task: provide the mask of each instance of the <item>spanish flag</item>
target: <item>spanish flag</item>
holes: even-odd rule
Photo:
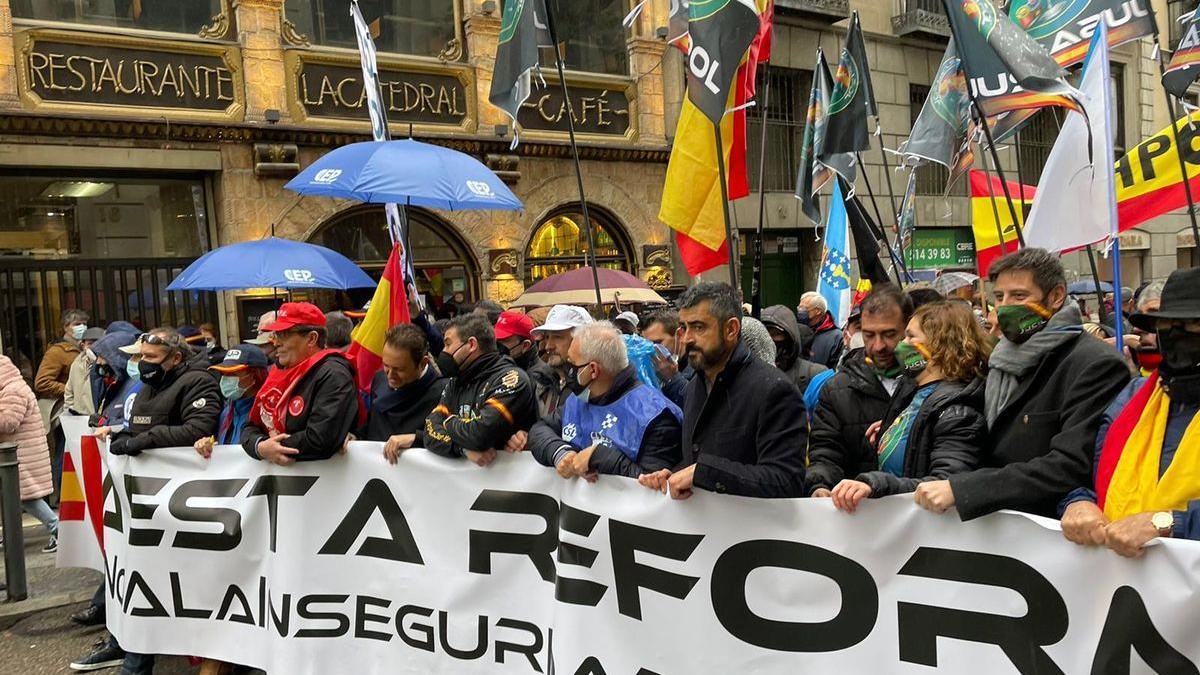
[[[980,276],[987,277],[991,263],[1005,254],[1015,252],[1018,247],[1018,240],[1001,182],[998,178],[989,176],[981,170],[970,170],[969,176],[973,232],[976,248],[977,267]],[[1009,181],[1008,186],[1016,207],[1018,219],[1023,227],[1027,209],[1033,200],[1036,188]],[[1003,244],[999,241],[997,231],[997,213],[999,218],[999,229],[1003,231]]]
[[[403,271],[401,243],[396,242],[393,246],[380,281],[374,294],[363,322],[356,327],[352,334],[352,343],[346,355],[354,365],[360,391],[367,392],[375,374],[381,367],[386,331],[397,324],[411,322]]]

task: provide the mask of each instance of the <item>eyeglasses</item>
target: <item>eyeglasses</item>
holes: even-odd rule
[[[165,337],[151,333],[144,333],[139,336],[139,341],[143,344],[147,344],[167,347],[168,349],[177,350],[181,349],[183,343],[182,339],[177,336]]]

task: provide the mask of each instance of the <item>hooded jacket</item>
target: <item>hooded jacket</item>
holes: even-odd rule
[[[844,478],[852,477],[877,469],[875,452],[864,442],[865,432],[870,425],[885,418],[891,398],[871,366],[865,362],[865,350],[857,350],[848,355],[841,368],[822,388],[811,422],[812,433],[808,453],[808,468],[806,490],[808,495],[820,488],[831,489]],[[895,394],[897,398],[908,400],[915,385],[907,378],[901,378]]]
[[[509,357],[496,353],[488,353],[480,356],[449,381],[438,404],[426,419],[423,436],[426,449],[445,457],[464,457],[467,450],[479,452],[502,448],[516,431],[528,431],[537,419],[537,404],[529,378]]]
[[[724,369],[714,379],[711,389],[704,373],[698,371],[689,384],[683,420],[681,468],[696,464],[693,482],[696,487],[716,492],[761,498],[802,496],[805,472],[804,452],[808,439],[803,402],[800,393],[782,372],[758,359],[739,340]]]
[[[123,427],[126,422],[125,407],[129,398],[141,385],[140,380],[127,377],[127,367],[130,357],[119,349],[134,343],[137,337],[130,333],[111,333],[94,342],[92,349],[97,356],[103,358],[113,371],[112,379],[107,383],[94,366],[89,375],[95,409],[95,413],[89,419],[90,426],[108,426]]]
[[[17,368],[7,356],[0,355],[0,442],[17,442],[18,470],[21,500],[25,501],[50,495],[53,490],[50,458],[46,432],[35,396]]]
[[[872,498],[915,491],[920,482],[946,479],[951,475],[971,471],[979,465],[986,442],[987,428],[983,412],[984,396],[984,382],[980,378],[968,382],[944,380],[938,383],[922,404],[912,425],[904,452],[903,477],[879,470],[859,474],[856,479],[872,486]],[[916,386],[904,388],[905,396],[893,398],[883,419],[879,439],[910,404],[917,390]]]
[[[794,311],[783,305],[773,305],[762,310],[762,322],[769,328],[773,327],[785,333],[785,341],[777,346],[776,362],[802,394],[805,393],[813,377],[822,372],[828,370],[826,366],[809,361],[801,356],[802,350],[798,324]],[[782,352],[786,352],[787,356],[783,356]]]

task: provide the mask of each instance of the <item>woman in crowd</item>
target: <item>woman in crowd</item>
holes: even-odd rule
[[[44,498],[53,492],[51,465],[46,431],[35,394],[20,374],[17,368],[7,356],[0,355],[0,442],[15,442],[17,446],[19,485],[22,509],[40,520],[51,537],[42,552],[54,552],[57,548],[58,519]]]
[[[893,399],[883,420],[868,431],[868,442],[876,448],[879,469],[840,482],[831,492],[836,508],[852,514],[863,499],[915,491],[920,482],[943,479],[952,474],[969,471],[977,467],[987,430],[984,414],[984,376],[994,340],[983,331],[969,306],[937,300],[919,308],[907,326],[906,339],[897,346],[896,355],[904,370],[904,376],[915,380],[916,388],[901,388],[911,394]]]
[[[224,360],[209,369],[220,375],[219,384],[225,403],[221,411],[216,436],[203,438],[195,442],[194,447],[201,456],[208,458],[211,454],[214,445],[235,445],[239,443],[241,429],[249,415],[254,400],[268,373],[269,363],[265,354],[259,347],[251,344],[240,344],[226,352]]]

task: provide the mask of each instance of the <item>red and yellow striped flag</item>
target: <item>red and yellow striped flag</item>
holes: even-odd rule
[[[401,258],[401,245],[395,242],[364,320],[352,333],[352,343],[346,355],[354,365],[359,389],[364,392],[369,391],[372,379],[382,364],[382,354],[387,330],[398,324],[411,322]]]
[[[979,275],[986,278],[991,264],[995,260],[1018,249],[1018,240],[1000,179],[978,170],[970,170],[969,176],[973,233],[976,246],[977,267]],[[1008,181],[1009,191],[1013,198],[1019,220],[1024,226],[1025,208],[1034,200],[1035,188]],[[998,238],[997,213],[999,218],[999,230],[1003,232],[1003,245]]]

